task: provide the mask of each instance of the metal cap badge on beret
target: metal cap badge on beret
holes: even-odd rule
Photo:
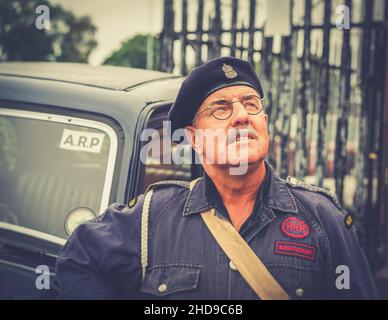
[[[263,99],[263,90],[255,71],[247,61],[232,57],[221,57],[210,61],[194,69],[183,82],[176,99],[169,113],[168,118],[171,122],[171,129],[173,133],[175,129],[183,128],[191,122],[200,106],[207,97],[214,92],[220,89],[231,86],[244,85],[249,86],[256,90]]]

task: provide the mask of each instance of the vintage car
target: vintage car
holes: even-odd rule
[[[141,136],[144,129],[151,128],[160,133],[163,141],[163,123],[180,86],[182,79],[171,74],[138,69],[108,66],[95,66],[71,63],[20,62],[14,63],[0,63],[0,290],[0,299],[55,299],[57,295],[54,270],[56,257],[60,248],[78,225],[97,216],[112,202],[127,203],[138,194],[142,193],[149,184],[160,180],[173,179],[191,180],[200,174],[198,166],[185,162],[178,164],[162,164],[161,158],[163,154],[176,151],[174,147],[154,148],[160,152],[145,152],[146,160],[140,161],[141,151],[149,141],[142,141]],[[38,277],[44,273],[49,274],[50,286],[39,286]]]

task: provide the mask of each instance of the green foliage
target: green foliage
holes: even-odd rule
[[[74,16],[71,12],[64,9],[58,5],[52,5],[46,0],[31,0],[27,1],[19,0],[0,0],[0,60],[5,61],[58,61],[87,62],[89,55],[96,46],[95,36],[96,28],[92,23],[89,17],[85,16],[78,18]],[[50,29],[46,30],[44,29],[40,30],[36,28],[35,21],[40,14],[35,12],[36,8],[40,5],[45,5],[49,7],[50,11]]]
[[[132,67],[141,68],[147,68],[147,45],[152,44],[152,65],[154,70],[158,65],[159,41],[154,36],[148,35],[138,34],[122,43],[120,48],[112,53],[104,62],[104,64]]]

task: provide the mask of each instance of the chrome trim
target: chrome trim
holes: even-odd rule
[[[22,269],[26,271],[32,272],[36,274],[36,268],[31,267],[23,265],[20,263],[14,263],[6,260],[0,259],[0,264],[8,265],[9,266],[16,267],[20,269]],[[49,274],[52,277],[56,276],[54,275],[56,274],[50,271]]]
[[[108,125],[104,123],[96,121],[74,117],[53,114],[36,111],[32,111],[18,110],[6,108],[0,108],[0,115],[46,121],[73,125],[78,126],[87,127],[100,130],[107,134],[110,139],[110,148],[108,156],[107,166],[101,200],[98,216],[104,211],[109,204],[109,198],[112,185],[118,146],[118,139],[114,130]]]
[[[66,239],[65,239],[52,235],[36,230],[16,225],[3,222],[0,221],[0,229],[7,230],[21,234],[48,241],[62,246],[66,243]]]

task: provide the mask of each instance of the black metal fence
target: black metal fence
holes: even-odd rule
[[[171,72],[179,66],[180,73],[185,75],[192,68],[209,59],[223,55],[237,56],[250,61],[255,67],[264,84],[270,122],[271,148],[270,159],[281,176],[293,175],[312,183],[335,191],[348,210],[355,215],[361,239],[373,268],[378,268],[388,256],[387,248],[383,245],[388,243],[386,215],[379,210],[382,196],[382,134],[384,103],[384,70],[388,13],[388,5],[385,0],[347,0],[343,1],[325,0],[283,0],[283,4],[290,9],[280,8],[289,24],[289,31],[271,34],[267,32],[271,17],[271,1],[249,0],[164,0],[164,24],[160,39],[160,70]],[[178,6],[180,13],[180,30],[176,26],[177,22],[176,15]],[[194,27],[188,25],[188,17],[197,19]],[[346,25],[346,8],[350,14],[349,29]],[[205,5],[211,5],[211,10],[204,10]],[[245,15],[242,19],[240,14],[244,8]],[[264,22],[258,25],[261,18]]]

